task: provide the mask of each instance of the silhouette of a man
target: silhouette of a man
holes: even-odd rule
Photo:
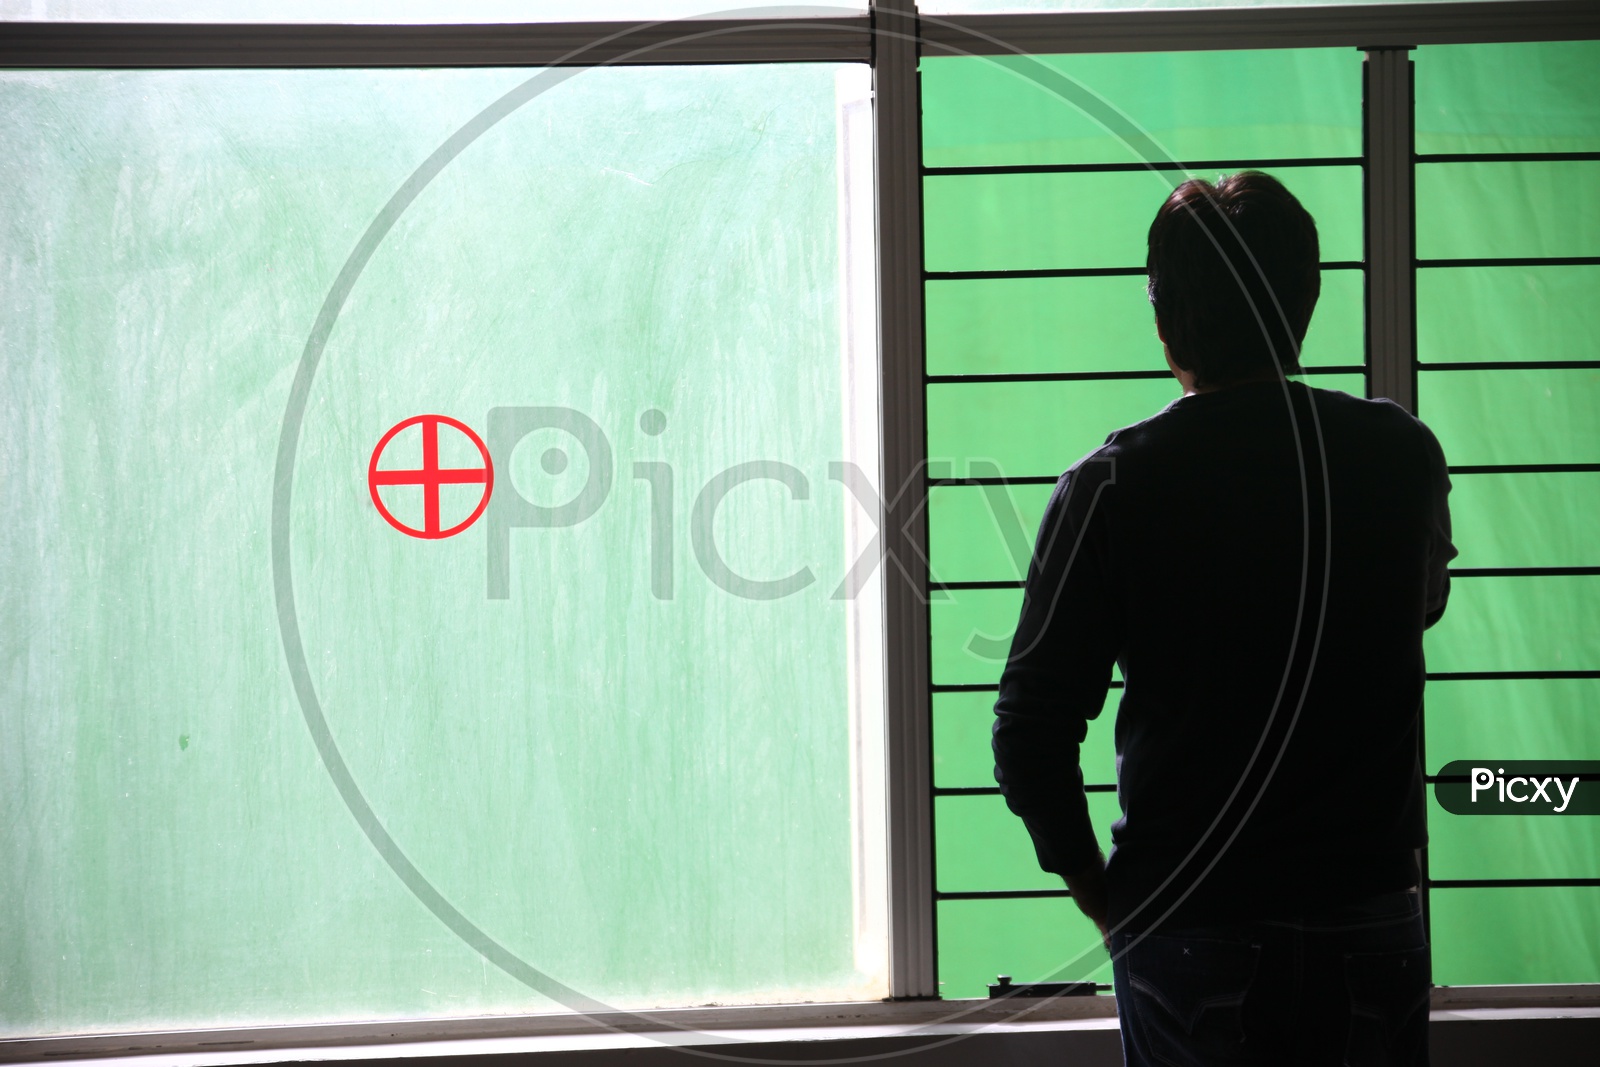
[[[1451,546],[1445,459],[1431,431],[1400,407],[1290,381],[1319,291],[1319,245],[1313,218],[1276,179],[1247,171],[1218,183],[1185,182],[1162,205],[1149,231],[1148,288],[1168,363],[1184,394],[1150,419],[1119,430],[1060,477],[1040,528],[1021,615],[995,707],[995,774],[1011,810],[1025,821],[1043,869],[1062,875],[1081,909],[1107,936],[1128,1064],[1426,1064],[1430,958],[1422,927],[1415,851],[1427,841],[1418,721],[1424,682],[1422,635],[1445,611]],[[1077,749],[1105,697],[1115,665],[1124,683],[1115,725],[1120,810],[1109,860],[1103,860],[1082,791]]]

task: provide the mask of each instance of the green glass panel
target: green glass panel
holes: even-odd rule
[[[1477,816],[1454,814],[1443,810],[1430,787],[1429,834],[1429,876],[1434,879],[1541,878],[1600,878],[1600,839],[1592,816],[1518,815]]]
[[[1177,182],[1170,173],[1039,173],[930,176],[924,179],[924,232],[926,268],[931,271],[951,271],[1134,267],[1145,263],[1149,224]],[[1359,167],[1309,167],[1284,170],[1276,174],[1317,220],[1323,261],[1354,261],[1363,259],[1362,208],[1362,173]]]
[[[1359,270],[1325,270],[1321,271],[1321,291],[1307,334],[1302,344],[1301,363],[1302,367],[1339,366],[1362,366],[1365,362],[1365,339],[1364,272]]]
[[[931,280],[926,284],[927,372],[934,375],[1121,371],[1162,369],[1165,365],[1142,275],[1076,278],[1012,278],[961,280]]]
[[[414,23],[513,23],[576,21],[657,20],[701,16],[709,10],[704,0],[517,0],[340,0],[336,4],[323,0],[0,0],[0,20],[238,23]],[[828,0],[830,7],[866,9],[863,0]]]
[[[1020,613],[1022,594],[1021,589],[969,590],[950,591],[943,597],[932,599],[929,603],[931,679],[934,684],[998,684]]]
[[[993,787],[995,783],[991,740],[996,694],[992,692],[935,693],[932,698],[934,785],[941,788]],[[1080,761],[1086,785],[1114,785],[1116,781],[1114,738],[1114,719],[1122,689],[1109,689],[1100,717],[1089,723],[1088,733],[1080,749]]]
[[[1418,153],[1476,153],[1592,151],[1600,147],[1600,41],[1565,41],[1552,42],[1427,46],[1415,50],[1415,144]]]
[[[947,999],[986,997],[988,987],[1001,973],[1011,976],[1015,982],[1088,981],[1110,985],[1111,965],[1097,929],[1069,897],[959,900],[940,901],[937,906],[939,978],[941,996]]]
[[[1600,679],[1490,679],[1429,681],[1426,692],[1427,768],[1435,774],[1451,761],[1467,759],[1537,760],[1552,759],[1600,759],[1600,716],[1593,712],[1600,704]]]
[[[922,60],[923,152],[926,166],[948,166],[1143,162],[1147,153],[1110,133],[1097,120],[1096,106],[1116,109],[1158,144],[1169,160],[1188,161],[1358,156],[1361,152],[1361,55],[1356,51],[1326,49],[1070,55],[1026,57],[930,57]]]
[[[1330,374],[1308,373],[1300,379],[1307,385],[1316,388],[1345,392],[1354,397],[1366,397],[1366,380],[1364,375],[1359,373],[1334,373]]]
[[[1433,672],[1600,670],[1600,576],[1522,576],[1457,578],[1453,581],[1449,604],[1443,619],[1425,634],[1428,669]]]
[[[1104,277],[931,280],[926,284],[927,372],[936,375],[1023,373],[1088,373],[1163,368],[1165,364],[1142,277]],[[1304,366],[1359,365],[1364,362],[1363,273],[1357,270],[1324,270],[1318,306],[1302,350]]]
[[[1044,510],[1054,486],[1040,485],[934,486],[928,496],[930,560],[933,574],[941,582],[1020,580],[1025,577]]]
[[[437,891],[513,954],[589,995],[626,1005],[875,998],[883,981],[856,968],[847,612],[828,596],[847,565],[845,494],[824,491],[845,425],[840,328],[838,66],[778,65],[584,71],[492,127],[432,180],[373,253],[330,337],[306,404],[289,516],[299,630],[329,729],[375,816]],[[0,331],[4,619],[0,623],[0,901],[0,1030],[4,1035],[546,1011],[559,1007],[494,967],[424,908],[363,836],[323,768],[296,698],[277,625],[269,531],[280,426],[303,347],[339,269],[381,206],[455,129],[531,75],[520,70],[0,73],[0,265],[7,305]],[[512,530],[509,598],[486,597],[489,519],[450,540],[409,539],[385,525],[367,497],[365,463],[386,428],[423,411],[452,414],[483,433],[493,407],[564,407],[595,421],[611,443],[616,480],[598,510],[580,525]],[[731,596],[694,566],[688,508],[716,473],[753,458],[790,462],[810,479],[806,500],[768,482],[732,491],[714,529],[731,567],[767,578],[810,564],[818,581],[778,602]],[[585,446],[552,427],[503,456],[496,489],[560,504],[585,485]],[[679,503],[673,599],[651,595],[652,496],[630,473],[639,460],[671,464]],[[651,407],[668,416],[659,437],[638,428]]]
[[[1009,811],[1002,796],[995,795],[935,797],[934,814],[937,866],[936,886],[939,892],[983,892],[1062,888],[1060,877],[1040,870],[1030,837],[1021,820]],[[1110,848],[1110,827],[1122,815],[1114,792],[1087,793],[1091,820],[1103,851]]]
[[[1424,371],[1418,374],[1418,416],[1435,432],[1451,465],[1600,463],[1600,369],[1521,369],[1489,371]]]
[[[1430,892],[1430,938],[1433,948],[1433,982],[1440,985],[1600,983],[1600,887],[1490,887],[1435,889]]]
[[[1154,415],[1181,394],[1174,378],[1097,381],[931,384],[927,390],[927,431],[930,459],[983,459],[999,465],[1000,473],[1011,477],[1056,475],[1099,446],[1112,431]]]
[[[1290,8],[1304,6],[1328,6],[1324,0],[1214,0],[918,0],[918,10],[924,14],[936,15],[982,13],[1054,12],[1077,11],[1118,11],[1134,9],[1183,9],[1217,7],[1240,8]],[[1367,4],[1389,4],[1394,0],[1348,0],[1340,5],[1346,7]],[[1425,3],[1446,3],[1460,0],[1420,0]]]
[[[1419,259],[1453,259],[1600,256],[1600,160],[1590,161],[1506,161],[1420,164],[1415,167],[1417,255]]]
[[[1517,473],[1513,474],[1459,474],[1452,476],[1450,503],[1454,542],[1461,553],[1452,565],[1462,567],[1535,567],[1600,565],[1600,545],[1595,538],[1600,526],[1600,473]]]
[[[1589,360],[1595,357],[1593,339],[1600,335],[1600,303],[1594,296],[1600,289],[1600,265],[1459,268],[1423,268],[1416,271],[1418,357],[1423,363],[1436,362]]]

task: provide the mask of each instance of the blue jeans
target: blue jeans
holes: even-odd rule
[[[1224,1065],[1427,1065],[1431,955],[1423,927],[1420,896],[1413,891],[1374,896],[1357,904],[1227,926],[1162,930],[1159,934],[1113,933],[1110,946],[1125,1060],[1129,1067]]]

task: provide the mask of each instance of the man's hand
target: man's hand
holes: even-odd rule
[[[1099,853],[1092,864],[1077,873],[1063,876],[1065,882],[1080,910],[1097,925],[1104,941],[1107,934],[1107,896],[1104,855]]]

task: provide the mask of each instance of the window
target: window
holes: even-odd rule
[[[930,488],[931,577],[945,597],[930,602],[935,828],[941,993],[976,997],[1002,971],[1021,981],[1092,981],[1109,986],[1110,964],[1092,925],[1080,915],[1056,877],[1038,871],[1029,837],[998,795],[986,750],[994,693],[1015,622],[1034,533],[1059,472],[1101,443],[1110,430],[1152,415],[1175,396],[1144,292],[1144,236],[1155,208],[1179,181],[1253,166],[1278,173],[1319,220],[1326,292],[1304,350],[1311,382],[1363,394],[1361,53],[1351,49],[1039,57],[1044,69],[982,57],[930,58],[923,62],[929,457],[950,467]],[[1118,814],[1112,733],[1116,690],[1086,741],[1085,780],[1102,844]],[[1105,104],[1128,120],[1128,137],[1109,132],[1092,117]],[[1204,96],[1180,90],[1201,83],[1214,88]]]
[[[872,527],[829,463],[876,468],[870,306],[871,233],[864,66],[756,65],[591,69],[533,95],[537,72],[512,70],[15,72],[2,75],[4,180],[6,507],[29,518],[5,535],[7,783],[3,1008],[10,1034],[742,1002],[878,999],[884,988],[879,717],[860,611],[876,598],[831,599]],[[454,416],[487,438],[497,466],[493,504],[473,530],[444,540],[402,537],[369,502],[367,460],[388,428],[424,412]],[[390,199],[473,118],[519,92],[530,99],[479,131],[408,204]],[[296,379],[330,290],[347,287],[298,412]],[[285,538],[276,541],[273,487],[281,430],[297,448]],[[395,484],[379,490],[400,523],[423,529],[421,488]],[[421,429],[397,436],[384,468],[422,467]],[[439,510],[466,516],[483,486],[443,485]],[[477,466],[465,436],[441,436],[439,466]],[[274,578],[293,582],[287,617]],[[524,965],[505,974],[491,946]]]
[[[619,45],[549,68],[594,35],[561,23],[699,15],[681,3],[312,5],[0,1],[0,266],[8,297],[0,322],[5,622],[0,624],[0,1039],[126,1031],[984,994],[993,978],[1108,981],[1103,950],[995,795],[987,743],[992,702],[1034,529],[1059,470],[1172,397],[1142,290],[1144,230],[1159,199],[1180,177],[1256,166],[1281,175],[1320,220],[1325,282],[1304,358],[1311,383],[1377,396],[1396,381],[1443,440],[1454,470],[1459,570],[1451,613],[1429,640],[1427,771],[1478,756],[1599,758],[1600,587],[1588,533],[1600,518],[1593,302],[1600,153],[1594,40],[1506,44],[1531,35],[1596,37],[1570,10],[1514,18],[1449,3],[1437,27],[1376,5],[1298,12],[1105,10],[983,17],[980,0],[925,4],[920,43],[902,37],[907,0],[845,10],[748,12],[691,45],[652,27],[648,58]],[[1451,817],[1435,810],[1428,869],[1438,983],[1598,983],[1600,860],[1582,822]],[[1415,250],[1375,254],[1369,226],[1407,197],[1378,181],[1369,140],[1405,119],[1363,100],[1362,44],[1415,42]],[[458,537],[408,538],[377,512],[427,533],[473,511],[478,482],[439,486],[437,516],[405,471],[474,467],[486,453],[496,478],[484,515]],[[1114,819],[1113,694],[1084,751],[1100,828]],[[367,470],[387,430],[423,413],[455,417],[486,441],[411,427]],[[1386,338],[1416,331],[1416,349],[1377,341],[1378,294],[1408,309]],[[82,22],[194,22],[106,32]]]
[[[1600,691],[1600,566],[1589,531],[1600,494],[1600,362],[1593,359],[1594,293],[1600,284],[1600,217],[1592,195],[1600,186],[1600,45],[1596,41],[1423,47],[1416,56],[1418,410],[1438,434],[1452,464],[1453,510],[1460,547],[1451,608],[1428,641],[1427,763],[1434,774],[1453,760],[1590,758],[1600,750],[1592,709]],[[1489,819],[1451,816],[1434,804],[1430,821],[1429,877],[1436,980],[1440,984],[1557,983],[1600,981],[1600,851],[1588,821],[1514,816]],[[1491,941],[1478,935],[1491,922],[1499,935]]]

